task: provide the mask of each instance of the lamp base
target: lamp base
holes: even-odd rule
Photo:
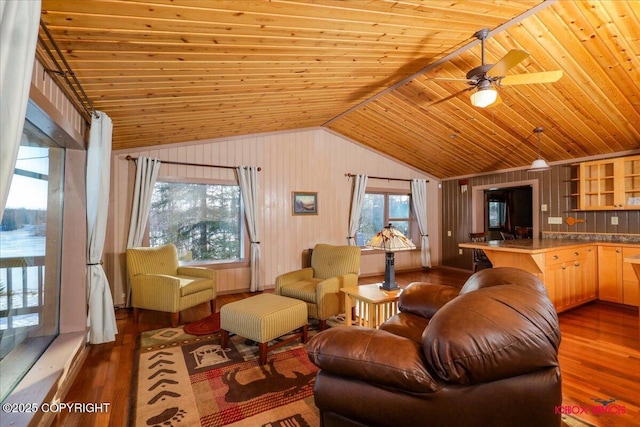
[[[394,291],[400,289],[397,283],[389,283],[383,282],[379,287],[384,290],[389,291]]]
[[[381,286],[382,289],[389,291],[400,289],[399,288],[395,280],[394,257],[393,252],[386,252],[385,261],[386,261],[385,270],[385,279]]]

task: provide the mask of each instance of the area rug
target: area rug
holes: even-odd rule
[[[133,389],[135,393],[130,416],[130,426],[136,427],[151,426],[157,427],[198,426],[208,427],[219,426],[253,427],[258,426],[287,426],[314,427],[319,426],[318,411],[313,402],[313,389],[317,368],[308,359],[305,346],[298,341],[269,353],[266,365],[260,367],[257,360],[258,349],[255,343],[233,335],[228,349],[221,348],[219,334],[200,336],[185,334],[183,328],[168,328],[139,334],[136,354]]]
[[[188,324],[184,325],[183,329],[185,333],[192,335],[199,336],[213,334],[220,331],[220,313],[216,312],[200,320],[192,322]]]

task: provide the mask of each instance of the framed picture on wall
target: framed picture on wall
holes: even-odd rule
[[[297,192],[293,191],[292,194],[292,215],[318,215],[317,192]]]

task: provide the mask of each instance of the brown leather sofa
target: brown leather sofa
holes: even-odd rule
[[[318,333],[308,343],[308,356],[320,369],[316,381],[314,392],[316,406],[320,409],[323,427],[340,426],[432,426],[532,427],[561,426],[561,418],[557,408],[562,402],[561,379],[557,356],[561,337],[556,312],[546,293],[543,283],[534,275],[516,268],[493,268],[479,271],[469,278],[462,289],[444,285],[413,283],[404,290],[399,299],[400,312],[388,320],[378,329],[359,327],[337,327]]]

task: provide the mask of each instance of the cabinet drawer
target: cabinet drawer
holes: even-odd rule
[[[551,265],[568,262],[575,261],[582,261],[586,260],[588,252],[592,248],[582,247],[581,248],[567,249],[552,251],[546,253],[545,258],[546,265]]]

